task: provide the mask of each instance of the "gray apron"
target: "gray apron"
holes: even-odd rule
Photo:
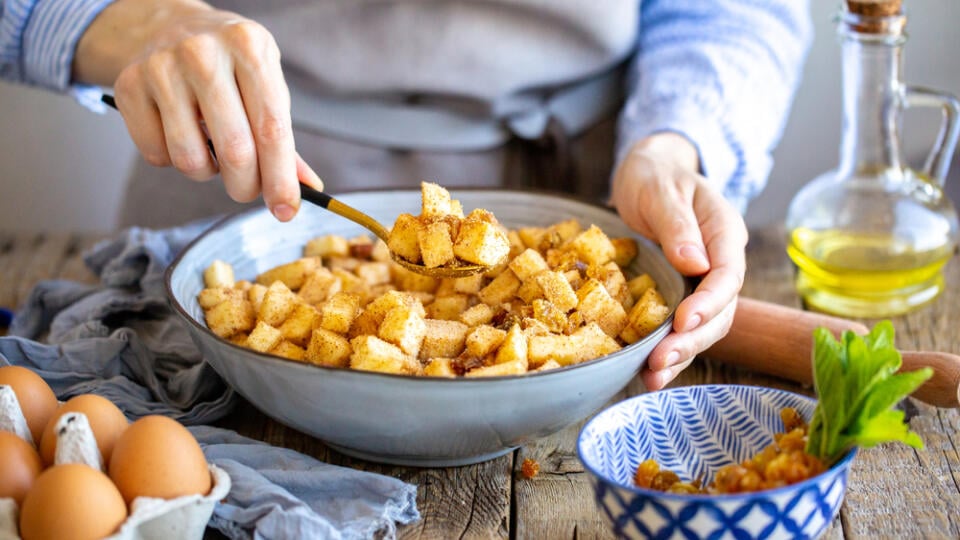
[[[489,1],[357,0],[353,2],[290,0],[267,2],[235,0],[213,3],[260,21],[278,39],[291,96],[296,149],[324,181],[328,193],[387,187],[417,187],[422,180],[432,181],[451,188],[466,186],[537,188],[571,193],[599,202],[606,198],[613,159],[616,115],[622,102],[622,73],[636,37],[638,7],[635,2],[512,0]],[[164,227],[245,207],[228,198],[219,179],[195,184],[172,168],[154,168],[139,159],[133,167],[120,217],[120,226]],[[532,21],[551,21],[538,27]]]

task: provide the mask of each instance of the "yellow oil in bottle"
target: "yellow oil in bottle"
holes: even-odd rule
[[[791,231],[787,253],[798,268],[797,289],[808,305],[821,311],[848,316],[863,317],[885,317],[904,313],[930,302],[938,296],[944,285],[942,269],[953,254],[953,244],[949,243],[918,251],[914,245],[890,234],[876,234],[858,233],[847,230],[816,230],[798,228]]]

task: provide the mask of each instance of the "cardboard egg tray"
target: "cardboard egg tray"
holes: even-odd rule
[[[212,484],[211,490],[206,496],[191,495],[170,499],[139,497],[132,502],[129,516],[116,533],[106,540],[167,540],[172,539],[201,540],[216,504],[227,496],[231,487],[231,480],[226,471],[208,463]],[[12,397],[13,393],[9,387],[0,387],[0,429],[13,432],[24,437],[29,437],[29,431],[19,406]],[[0,540],[20,540],[18,529],[19,515],[18,506],[12,498],[0,498]],[[75,448],[70,451],[66,462],[91,464],[91,458],[82,456],[83,448]],[[72,425],[89,431],[89,424],[81,413],[69,413],[63,416],[81,416],[80,420]],[[100,455],[95,450],[95,444],[90,431],[87,443],[92,444],[97,461]],[[58,463],[61,456],[58,449]]]
[[[209,465],[213,485],[209,494],[205,496],[191,495],[169,500],[141,497],[134,500],[131,513],[118,531],[106,540],[167,540],[171,539],[198,540],[203,538],[205,530],[217,502],[225,498],[231,487],[230,477],[225,471],[213,465]],[[0,500],[0,540],[20,540],[18,532],[18,508],[13,499],[5,498]]]

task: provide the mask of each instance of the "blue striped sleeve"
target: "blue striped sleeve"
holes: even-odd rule
[[[86,93],[94,91],[91,87],[74,83],[71,77],[72,63],[78,41],[91,22],[112,0],[3,0],[0,4],[0,77],[13,81],[42,87],[59,92],[71,92],[83,101]]]
[[[747,204],[764,186],[772,166],[772,152],[781,136],[812,38],[808,0],[646,0],[641,3],[640,34],[637,54],[631,67],[628,99],[621,115],[618,154],[620,159],[632,143],[653,133],[670,130],[685,135],[698,149],[703,174],[722,190],[727,199],[744,212]]]

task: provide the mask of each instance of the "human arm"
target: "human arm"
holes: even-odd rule
[[[700,2],[693,0],[653,0],[642,3],[639,49],[632,67],[630,93],[621,118],[617,166],[614,175],[612,201],[627,224],[660,243],[671,263],[685,275],[702,277],[695,291],[679,305],[674,318],[674,332],[662,341],[650,355],[643,377],[648,388],[660,389],[693,361],[694,356],[725,335],[729,328],[745,272],[746,231],[740,213],[763,186],[772,164],[771,153],[781,134],[811,36],[807,3],[797,0]]]
[[[92,21],[112,0],[1,0],[0,5],[0,79],[36,86],[59,92],[69,92],[79,99],[89,102],[99,98],[100,92],[87,85],[77,84],[71,80],[71,65],[77,42],[84,31]]]
[[[233,13],[214,9],[203,2],[191,0],[118,0],[114,1],[8,0],[4,5],[4,23],[13,18],[20,3],[28,15],[19,39],[23,45],[12,59],[4,60],[2,68],[10,78],[59,90],[112,86],[118,106],[135,144],[148,162],[160,166],[172,165],[194,180],[206,180],[219,171],[228,194],[240,203],[252,200],[262,193],[266,204],[280,220],[291,219],[299,206],[298,180],[322,189],[322,183],[295,152],[290,116],[289,96],[280,67],[279,52],[271,35],[261,25]],[[38,27],[37,14],[46,9],[54,14],[46,19],[71,21],[69,31],[60,28],[64,41],[52,47],[49,42],[57,40],[48,26]],[[53,51],[58,60],[50,69],[57,73],[44,79],[32,75],[38,60],[34,50]],[[216,150],[216,161],[207,151],[208,136]],[[3,40],[4,45],[17,41],[15,34]]]

